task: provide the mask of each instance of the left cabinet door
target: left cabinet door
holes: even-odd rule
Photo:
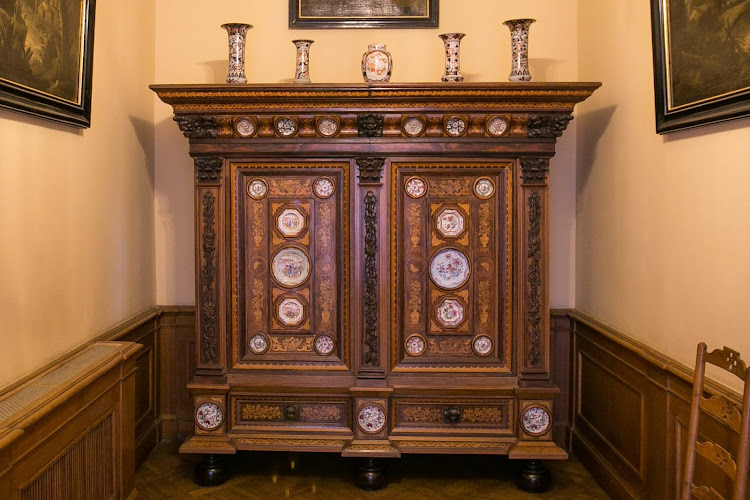
[[[350,351],[349,302],[350,162],[301,162],[230,162],[230,237],[231,349],[233,370],[349,370]]]

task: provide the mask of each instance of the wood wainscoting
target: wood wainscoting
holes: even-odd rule
[[[558,430],[574,455],[581,461],[613,499],[678,499],[689,413],[693,369],[677,362],[580,312],[553,311],[554,337],[557,341],[557,374],[570,373],[569,385],[558,384],[570,392],[560,395],[555,414],[556,419],[563,419]],[[710,463],[699,458],[696,463],[696,481],[713,487],[726,498],[730,498],[731,482],[719,469],[713,469]],[[704,413],[701,423],[701,434],[733,452],[737,449],[738,436]],[[741,396],[707,380],[706,387],[708,394],[720,394],[739,405]],[[562,366],[569,352],[570,366]],[[564,336],[570,343],[566,354]],[[567,417],[557,414],[568,410]]]

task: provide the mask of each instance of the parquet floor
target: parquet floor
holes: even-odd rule
[[[365,492],[355,487],[353,483],[357,460],[343,458],[337,454],[243,452],[227,458],[231,473],[230,479],[222,486],[211,488],[201,488],[192,481],[193,471],[198,457],[178,454],[178,443],[165,441],[156,448],[136,473],[136,487],[143,500],[180,499],[230,500],[237,499],[273,500],[278,499],[323,499],[327,500],[384,499],[404,500],[553,499],[608,499],[606,495],[579,462],[572,459],[567,461],[547,462],[552,474],[554,484],[550,491],[537,495],[530,495],[519,490],[513,482],[518,474],[518,463],[504,457],[486,456],[404,455],[401,459],[389,460],[387,472],[389,483],[385,489],[374,492]]]

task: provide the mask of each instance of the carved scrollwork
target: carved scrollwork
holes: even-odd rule
[[[541,319],[542,321],[540,290],[542,283],[541,269],[542,251],[541,232],[542,218],[541,197],[538,191],[533,191],[528,199],[529,219],[528,242],[528,301],[526,338],[527,344],[527,362],[532,367],[539,367],[542,361],[541,350]]]
[[[357,116],[357,128],[359,137],[382,137],[383,133],[383,128],[384,118],[382,114],[366,114]]]
[[[546,179],[549,168],[549,158],[531,157],[533,158],[521,158],[521,170],[523,181],[526,184],[537,183],[542,184],[546,183]]]
[[[196,174],[198,183],[216,183],[220,180],[222,171],[223,161],[221,158],[209,157],[196,157],[194,160]]]
[[[381,177],[383,167],[385,162],[385,158],[380,158],[369,157],[365,158],[357,158],[356,161],[359,168],[359,176],[360,184],[379,184]]]
[[[208,138],[216,138],[218,134],[218,129],[216,117],[210,116],[175,116],[174,118],[184,136],[191,139]]]
[[[207,190],[203,195],[202,199],[203,211],[202,209],[203,229],[202,239],[203,263],[201,274],[201,293],[202,297],[201,318],[201,362],[206,363],[217,363],[216,331],[217,327],[216,313],[217,301],[215,284],[216,280],[216,266],[215,262],[216,244],[215,221],[215,195]]]
[[[560,137],[565,129],[567,128],[568,124],[573,118],[571,115],[561,114],[540,114],[538,115],[530,115],[528,121],[528,136],[532,138],[545,138]]]
[[[376,259],[378,245],[377,234],[377,199],[372,191],[368,191],[364,199],[365,209],[365,248],[365,289],[364,294],[365,340],[366,350],[363,354],[363,365],[379,366],[379,348],[377,324],[378,320],[378,273]]]

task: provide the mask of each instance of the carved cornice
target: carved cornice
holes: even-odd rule
[[[200,358],[203,363],[216,363],[218,350],[216,334],[217,326],[216,266],[215,262],[216,244],[215,221],[215,195],[210,191],[205,191],[202,197],[202,216],[203,222],[202,237],[203,265],[201,269],[201,354]]]
[[[208,157],[198,157],[194,159],[197,182],[200,183],[216,183],[220,182],[223,163],[222,158]]]
[[[363,353],[363,365],[379,367],[379,338],[377,326],[378,322],[378,272],[376,259],[378,246],[377,231],[377,199],[372,190],[368,191],[364,199],[365,213],[364,219],[365,225],[365,288],[364,292],[365,340],[365,349]]]
[[[542,216],[541,197],[538,191],[534,190],[530,195],[528,201],[529,218],[528,243],[527,255],[528,259],[528,286],[526,340],[527,356],[527,365],[533,368],[541,367],[542,363],[541,346],[541,288],[542,284],[541,263],[543,251],[541,237]]]
[[[524,184],[545,184],[547,179],[547,174],[549,170],[549,158],[533,157],[531,158],[521,158],[520,162],[521,166],[522,179]]]
[[[380,184],[383,167],[385,162],[385,158],[378,158],[369,157],[365,158],[357,158],[356,161],[359,168],[359,175],[360,185],[371,184]]]
[[[531,114],[528,120],[528,136],[531,138],[547,138],[560,137],[565,129],[567,128],[568,124],[573,118],[571,115],[563,114],[538,114],[540,115]]]
[[[382,114],[366,114],[357,116],[357,128],[359,137],[369,138],[374,137],[382,137],[383,133],[383,128],[384,118]]]
[[[216,138],[218,134],[218,128],[216,118],[212,116],[186,116],[180,115],[173,118],[177,123],[184,136],[191,139],[208,138]]]

